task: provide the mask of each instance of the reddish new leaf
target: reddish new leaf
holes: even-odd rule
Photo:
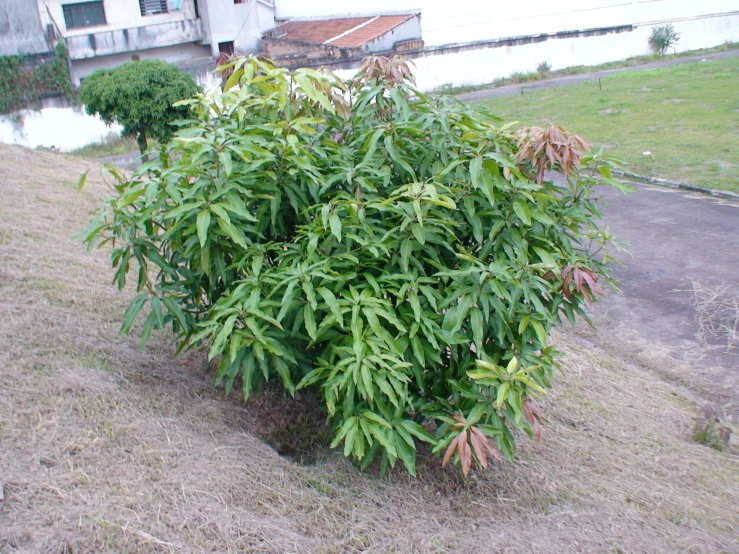
[[[499,453],[496,448],[492,445],[487,437],[478,429],[473,427],[471,430],[473,434],[477,436],[480,440],[483,446],[492,457],[499,461],[503,461]]]
[[[483,468],[487,469],[488,467],[487,457],[484,445],[477,434],[474,432],[474,428],[471,428],[470,439],[473,449],[475,455],[477,459]]]
[[[468,431],[464,430],[460,434],[457,440],[459,443],[458,449],[458,454],[462,468],[463,473],[465,477],[468,476],[472,463],[472,454],[470,446],[468,442]]]
[[[442,463],[442,467],[446,467],[447,464],[451,459],[458,447],[458,437],[451,442],[444,455]]]
[[[538,408],[534,403],[527,399],[523,406],[524,413],[527,420],[531,425],[532,429],[537,441],[541,441],[542,428],[540,422],[544,420]]]

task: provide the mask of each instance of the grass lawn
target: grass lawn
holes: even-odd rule
[[[627,170],[641,175],[662,177],[700,186],[739,192],[739,57],[689,64],[659,69],[619,73],[603,79],[601,91],[598,81],[528,92],[522,95],[494,98],[482,102],[507,121],[519,121],[524,125],[558,124],[582,136],[594,146],[601,146],[630,164]]]

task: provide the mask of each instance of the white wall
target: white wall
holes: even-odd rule
[[[738,11],[739,3],[735,0],[573,0],[557,3],[550,0],[519,0],[513,1],[469,0],[455,3],[448,0],[375,0],[370,3],[359,0],[325,0],[309,2],[305,0],[276,0],[277,18],[332,16],[339,14],[363,14],[421,10],[422,32],[425,43],[429,46],[562,31],[647,23]]]
[[[274,9],[265,3],[258,0],[249,0],[240,4],[234,4],[232,0],[201,0],[201,13],[203,17],[205,28],[206,44],[210,44],[213,56],[219,55],[218,43],[233,42],[237,53],[249,53],[258,51],[261,46],[261,33],[274,27]]]
[[[577,65],[593,65],[651,53],[647,44],[653,25],[642,25],[631,32],[579,38],[553,39],[531,44],[494,48],[482,48],[439,55],[428,55],[413,59],[418,87],[422,90],[432,90],[447,84],[455,86],[489,83],[500,77],[507,77],[516,72],[535,71],[540,62],[547,61],[554,70]],[[674,28],[682,34],[674,52],[717,46],[726,41],[739,42],[739,13],[733,15],[710,17],[677,21],[673,23]]]
[[[429,53],[411,59],[419,90],[430,91],[446,85],[457,86],[485,84],[517,72],[535,71],[540,62],[547,61],[554,70],[577,65],[593,65],[651,53],[648,46],[652,25],[642,25],[631,32],[579,38],[551,39],[542,42],[513,46],[470,49],[436,55]],[[680,41],[675,48],[674,52],[717,46],[727,41],[739,42],[739,13],[735,15],[708,17],[673,22],[673,26],[681,35]],[[355,73],[356,69],[334,70],[339,77],[348,78]]]
[[[63,151],[73,150],[94,142],[99,142],[112,133],[120,133],[122,127],[116,126],[108,127],[99,118],[87,115],[84,109],[67,108],[45,108],[38,111],[28,110],[9,115],[0,115],[0,142],[11,144],[17,144],[32,148],[43,146],[49,148],[53,147]]]

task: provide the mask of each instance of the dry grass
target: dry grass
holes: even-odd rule
[[[454,472],[439,469],[437,460],[421,459],[417,481],[397,472],[386,480],[358,472],[337,454],[327,453],[318,465],[302,466],[283,458],[258,438],[266,426],[285,427],[281,410],[290,404],[274,394],[248,406],[213,389],[211,375],[198,352],[173,361],[166,334],[158,335],[144,352],[137,351],[135,337],[119,337],[116,332],[128,294],[117,294],[110,285],[106,252],[87,254],[73,238],[105,190],[99,178],[90,177],[85,194],[74,193],[74,182],[86,163],[61,156],[0,145],[0,394],[0,480],[5,484],[5,501],[0,514],[0,553],[26,552],[290,552],[313,553],[370,552],[529,552],[714,553],[739,551],[739,462],[735,452],[721,453],[690,442],[695,406],[687,395],[658,376],[570,334],[559,333],[566,369],[542,407],[550,421],[541,444],[522,440],[521,460],[464,481]]]
[[[706,286],[697,282],[693,282],[693,303],[696,309],[696,315],[700,328],[700,339],[705,342],[711,339],[717,339],[725,344],[727,349],[732,349],[739,345],[739,295],[735,293],[732,285],[725,284],[715,287]]]

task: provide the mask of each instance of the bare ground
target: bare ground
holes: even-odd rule
[[[86,553],[91,552],[286,552],[315,553],[366,552],[500,552],[731,553],[739,551],[739,459],[735,450],[721,453],[690,441],[698,401],[689,387],[668,381],[637,358],[620,356],[618,348],[602,348],[582,335],[562,331],[554,338],[565,353],[564,370],[542,407],[550,420],[541,443],[521,439],[520,460],[464,481],[454,471],[440,470],[437,459],[421,459],[419,480],[396,473],[385,480],[359,472],[337,454],[325,451],[316,465],[304,466],[282,457],[261,439],[291,425],[289,413],[303,409],[273,393],[247,406],[215,389],[201,353],[174,359],[166,334],[157,335],[146,350],[138,352],[136,337],[120,337],[116,330],[130,292],[118,294],[111,285],[106,251],[86,253],[74,237],[106,191],[100,178],[92,174],[84,193],[73,191],[77,176],[90,164],[59,155],[0,145],[0,479],[4,484],[4,502],[0,507],[0,552]],[[658,364],[665,373],[675,361],[667,355]]]

